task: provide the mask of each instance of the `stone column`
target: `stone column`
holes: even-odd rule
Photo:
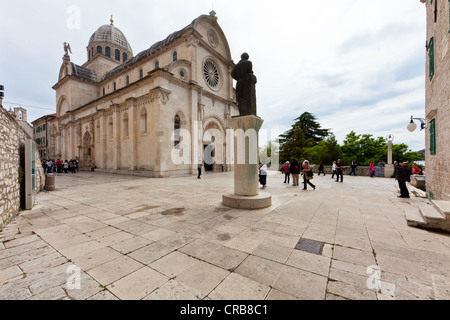
[[[384,176],[387,178],[391,178],[394,173],[395,168],[394,168],[392,156],[392,147],[393,143],[392,140],[388,140],[388,160],[386,166],[385,164],[385,169]]]
[[[258,134],[263,122],[261,118],[251,115],[246,116],[232,118],[230,122],[231,127],[234,133],[234,193],[223,194],[223,204],[229,207],[243,209],[258,209],[270,207],[272,203],[272,196],[267,194],[261,195],[259,191],[259,168],[258,145]]]

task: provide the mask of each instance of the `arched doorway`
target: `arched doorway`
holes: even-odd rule
[[[86,131],[83,137],[83,141],[82,148],[83,152],[82,153],[81,166],[86,168],[90,168],[93,166],[94,162],[94,154],[93,150],[94,146],[92,136],[89,131]]]
[[[223,131],[219,129],[219,126],[215,123],[210,123],[204,132],[203,137],[203,158],[205,169],[205,171],[221,171],[222,165],[224,161],[224,135]]]

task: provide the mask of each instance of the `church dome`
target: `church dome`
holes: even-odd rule
[[[89,41],[89,46],[94,43],[108,43],[123,49],[132,53],[132,49],[128,41],[123,33],[111,23],[110,25],[104,25],[99,28],[91,37]]]

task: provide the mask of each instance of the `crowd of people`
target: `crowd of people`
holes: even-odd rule
[[[79,163],[76,159],[72,159],[69,161],[67,160],[63,161],[59,159],[55,160],[57,161],[51,160],[43,160],[42,162],[42,166],[44,170],[45,173],[63,173],[67,174],[68,173],[76,174],[79,170]]]
[[[314,175],[312,168],[308,160],[302,158],[301,165],[295,158],[291,162],[286,161],[279,171],[284,175],[284,184],[290,184],[291,178],[292,175],[292,186],[299,186],[300,174],[303,178],[303,190],[307,190],[308,185],[312,187],[314,191],[316,187],[312,182]],[[406,186],[406,182],[410,182],[410,175],[417,175],[425,173],[425,167],[421,168],[414,164],[410,168],[407,162],[398,163],[396,160],[394,163],[395,173],[395,177],[398,182],[400,190],[400,198],[409,198],[409,193]],[[332,163],[332,179],[336,178],[335,182],[343,182],[344,170],[348,168],[343,165],[342,159],[338,159]],[[382,175],[382,168],[386,165],[384,161],[379,161],[375,168],[375,161],[371,161],[369,166],[370,168],[370,177],[372,178],[376,175],[380,178]],[[259,181],[263,189],[267,188],[267,166],[264,162],[259,169]],[[357,163],[356,160],[352,160],[350,167],[351,170],[349,174],[356,176]],[[318,175],[322,174],[326,176],[323,163],[321,160],[318,170]]]

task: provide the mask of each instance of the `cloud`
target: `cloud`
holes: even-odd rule
[[[29,3],[25,6],[19,1],[6,0],[2,5],[1,30],[9,30],[2,35],[3,48],[0,52],[0,80],[7,88],[7,100],[44,107],[56,105],[52,86],[56,83],[63,53],[62,42],[70,42],[73,52],[72,61],[81,65],[86,61],[86,47],[90,37],[102,24],[109,24],[110,14],[114,15],[115,25],[124,32],[133,49],[135,55],[190,23],[201,14],[208,14],[213,8],[217,13],[218,21],[229,41],[233,59],[237,62],[242,52],[249,52],[258,79],[257,94],[259,115],[265,120],[264,129],[276,128],[283,132],[289,129],[294,119],[306,111],[314,113],[324,128],[331,128],[340,141],[352,130],[384,136],[391,132],[404,142],[418,147],[425,143],[416,136],[404,130],[411,113],[418,116],[424,113],[425,51],[425,8],[419,1],[401,0],[356,1],[352,0],[299,1],[237,0],[192,1],[168,0],[157,4],[149,1],[77,1],[76,5],[80,8],[80,29],[68,29],[67,24],[70,14],[66,10],[76,2],[43,0]],[[29,111],[37,118],[49,112],[35,109]]]

